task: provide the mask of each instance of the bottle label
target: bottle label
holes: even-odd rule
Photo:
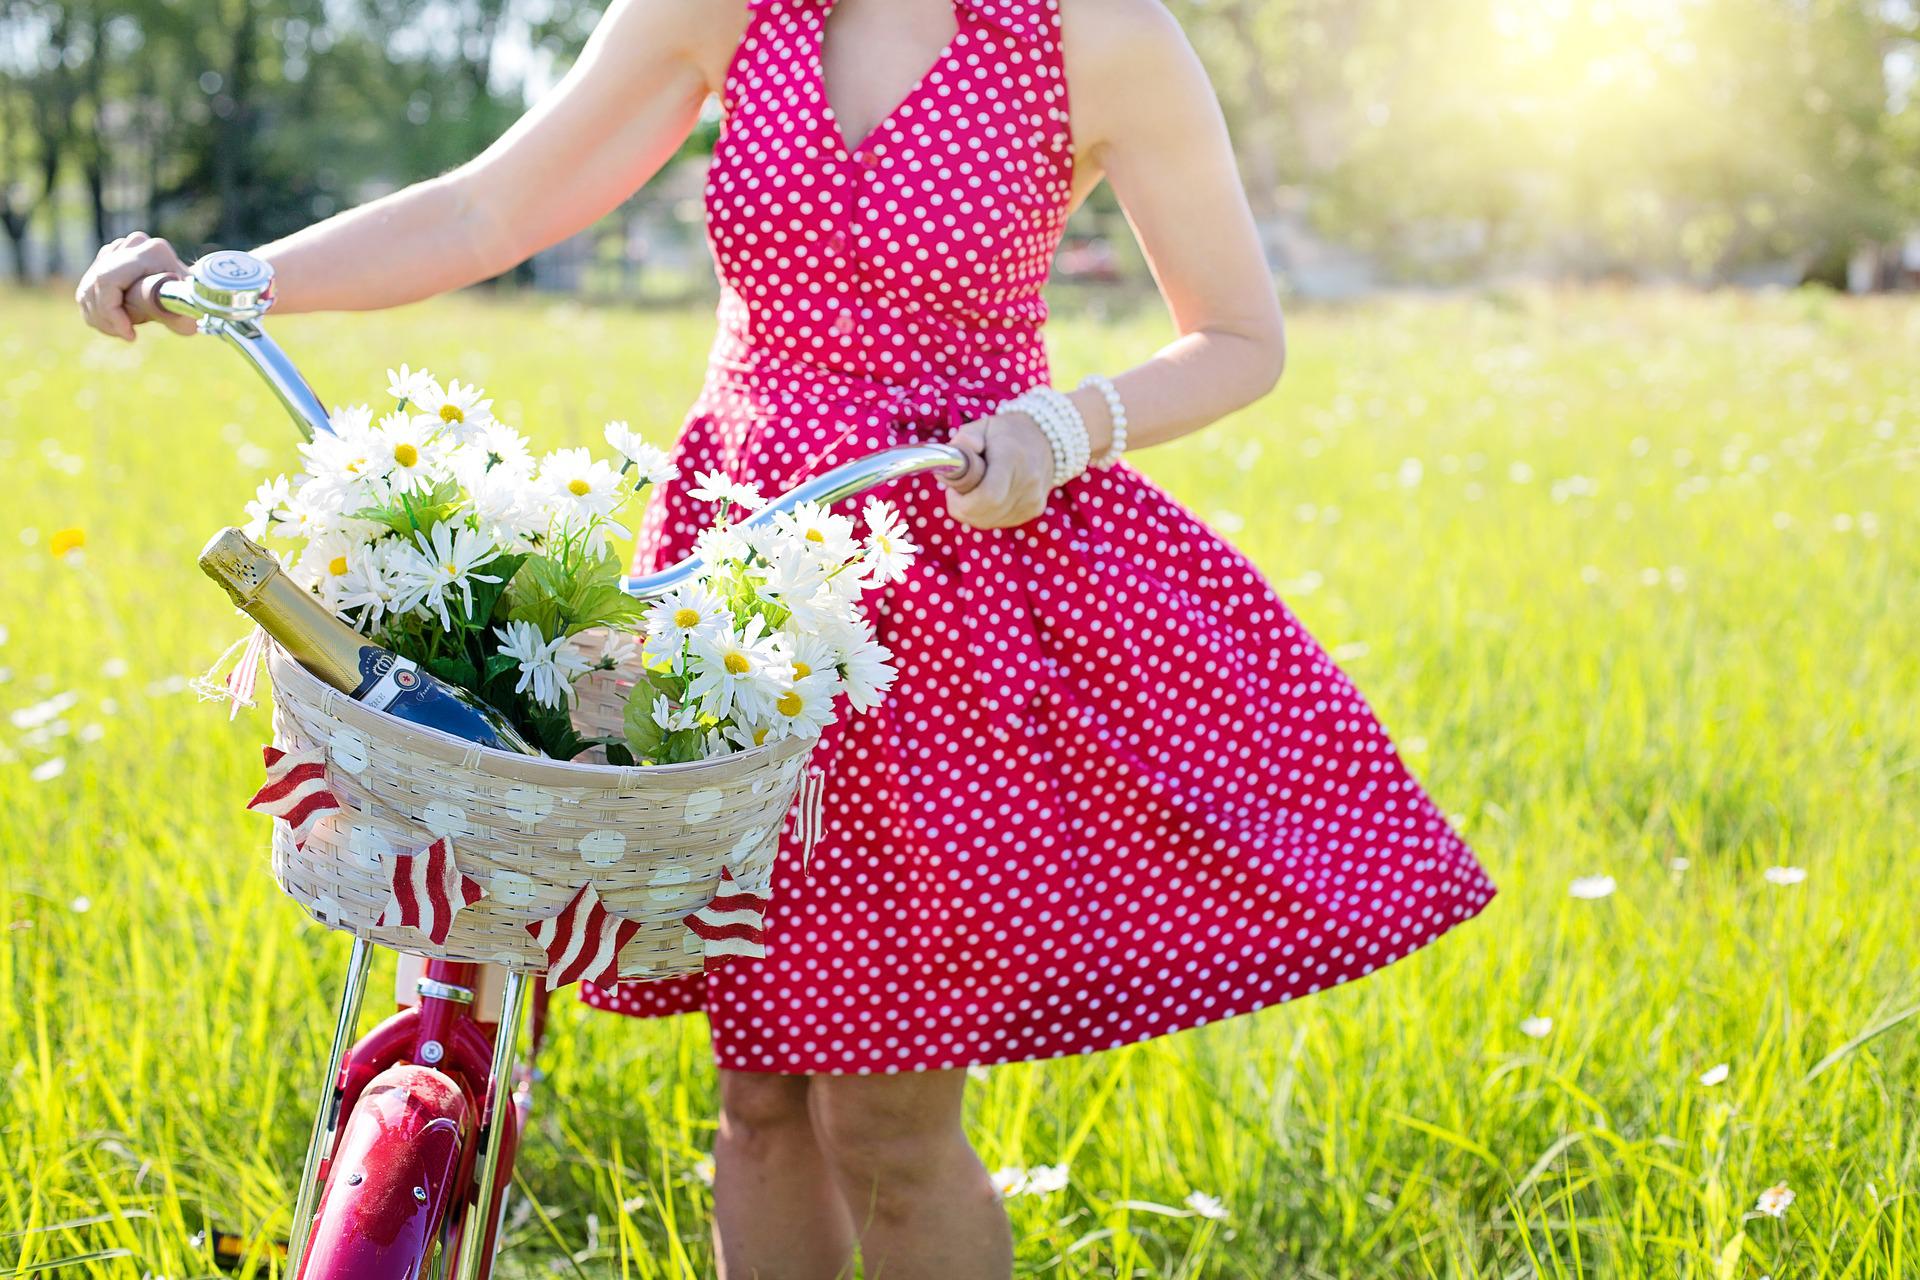
[[[397,699],[422,688],[423,680],[416,663],[376,646],[366,646],[360,651],[359,662],[362,680],[352,696],[374,709],[388,710]]]

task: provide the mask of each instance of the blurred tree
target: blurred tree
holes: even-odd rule
[[[1211,70],[1236,140],[1253,205],[1270,227],[1303,221],[1409,276],[1460,276],[1518,266],[1592,273],[1673,273],[1711,281],[1782,261],[1827,276],[1856,243],[1887,240],[1920,216],[1919,7],[1902,0],[1168,0]],[[141,227],[174,237],[188,254],[206,243],[253,244],[406,182],[446,170],[485,147],[523,108],[528,89],[574,58],[604,8],[594,0],[0,0],[0,217],[15,275],[62,267],[62,245]],[[1090,216],[1117,222],[1111,198],[1100,195]],[[709,117],[688,147],[704,151],[716,127]]]

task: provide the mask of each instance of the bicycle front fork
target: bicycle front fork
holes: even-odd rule
[[[472,1196],[465,1206],[457,1248],[458,1280],[480,1280],[489,1273],[497,1239],[499,1183],[503,1155],[512,1123],[515,1051],[527,1001],[528,977],[513,971],[506,976],[485,1097],[480,1112],[477,1156],[468,1166],[473,1170]],[[347,1059],[352,1050],[375,945],[356,937],[350,954],[331,1049],[295,1200],[289,1245],[288,1278],[300,1280],[312,1245],[316,1203],[321,1191],[321,1170],[337,1146],[342,1124]],[[466,1197],[455,1198],[451,1212],[458,1213]]]

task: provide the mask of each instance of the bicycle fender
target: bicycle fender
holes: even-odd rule
[[[397,1063],[368,1082],[343,1129],[316,1214],[312,1240],[301,1269],[301,1280],[418,1280],[455,1191],[463,1154],[474,1126],[469,1102],[454,1080],[430,1067]]]

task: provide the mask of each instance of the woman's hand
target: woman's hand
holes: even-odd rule
[[[984,474],[975,486],[963,493],[948,489],[948,512],[957,520],[977,528],[1001,528],[1022,525],[1038,517],[1045,508],[1053,486],[1054,459],[1051,446],[1036,422],[1023,412],[1000,414],[964,424],[949,443],[984,459]]]
[[[128,293],[141,281],[155,274],[186,276],[187,268],[167,241],[137,231],[104,245],[76,288],[75,298],[87,323],[102,332],[130,342],[135,340],[134,322],[125,305]],[[191,336],[197,329],[193,319],[168,313],[160,321],[177,333]]]

